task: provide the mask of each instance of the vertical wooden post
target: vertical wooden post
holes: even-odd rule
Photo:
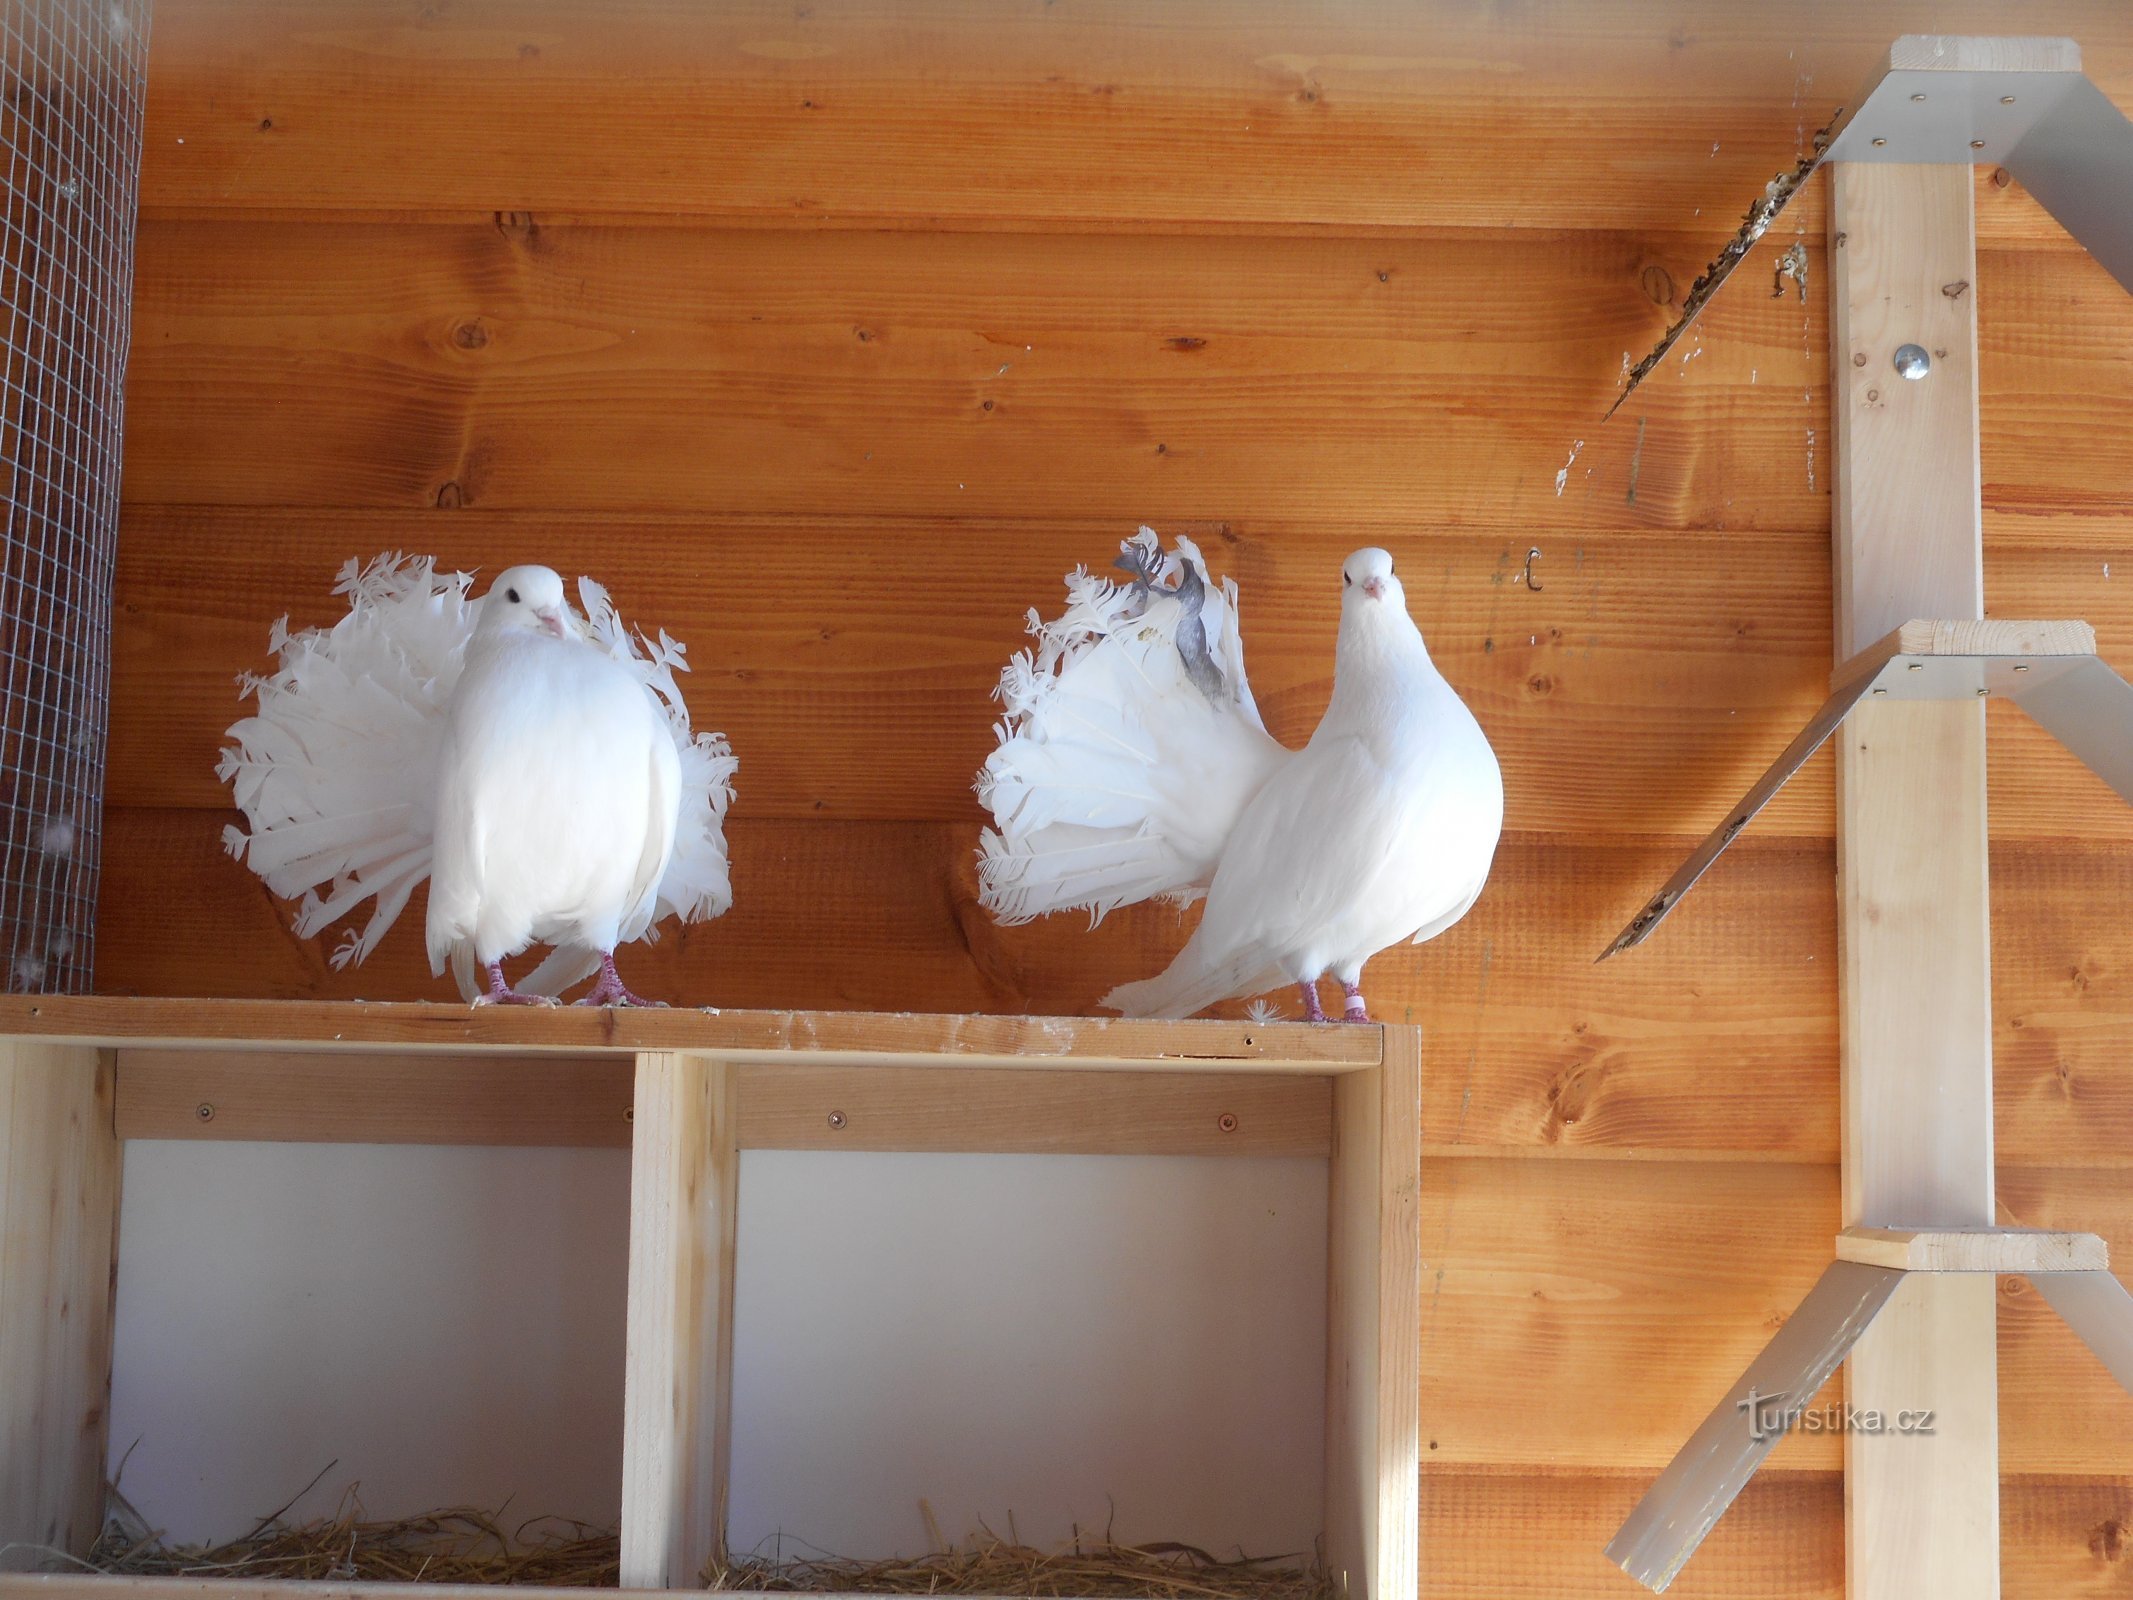
[[[1983,703],[1867,703],[1855,709],[1839,741],[1837,786],[1844,1224],[1913,1226],[1991,1225],[1994,1215]],[[1842,662],[1908,618],[1976,619],[1983,611],[1972,171],[1965,166],[1835,164],[1830,168],[1837,659]],[[1999,1594],[1994,1280],[1990,1275],[1913,1274],[1857,1344],[1848,1367],[1847,1400],[1856,1412],[1933,1409],[1936,1431],[1929,1437],[1851,1432],[1846,1441],[1848,1593],[1856,1600],[1902,1596],[1978,1600]],[[1903,345],[1923,348],[1931,365],[1924,378],[1905,379],[1894,359]]]
[[[0,1041],[0,1545],[43,1546],[85,1557],[100,1528],[110,1379],[111,1295],[120,1165],[114,1122],[111,1057],[94,1049]],[[21,1549],[0,1559],[0,1569],[38,1566],[37,1551]]]
[[[1419,1588],[1420,1150],[1420,1029],[1386,1025],[1381,1067],[1336,1075],[1329,1211],[1325,1514],[1326,1563],[1354,1600],[1413,1600]]]
[[[623,1588],[696,1588],[705,1563],[723,1553],[730,1432],[732,1309],[738,1167],[737,1069],[727,1061],[673,1052],[646,1052],[638,1056],[633,1119],[620,1577]]]

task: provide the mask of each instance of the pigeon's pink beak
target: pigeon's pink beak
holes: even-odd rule
[[[1363,579],[1360,586],[1364,594],[1373,599],[1382,598],[1385,588],[1382,579],[1374,574]]]
[[[545,632],[559,639],[566,637],[566,629],[561,612],[553,608],[544,608],[536,611],[536,617]]]

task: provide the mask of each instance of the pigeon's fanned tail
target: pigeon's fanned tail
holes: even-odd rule
[[[248,829],[227,828],[224,841],[277,895],[299,901],[294,928],[308,937],[375,900],[362,931],[344,931],[330,959],[336,968],[360,961],[375,948],[429,874],[444,718],[482,602],[469,599],[472,573],[440,572],[433,560],[394,553],[343,566],[334,592],[348,599],[349,612],[331,627],[290,633],[284,618],[269,634],[276,670],[239,680],[257,708],[230,728],[216,775],[228,784]],[[655,937],[657,920],[673,914],[686,921],[719,915],[731,906],[731,890],[723,828],[737,763],[722,734],[693,732],[674,674],[687,670],[682,646],[662,632],[656,641],[626,629],[600,585],[581,579],[587,639],[633,671],[658,706],[673,736],[681,775],[680,815],[674,849],[642,937]],[[560,950],[537,970],[543,981],[562,988],[593,971],[598,954]],[[482,987],[471,950],[453,949],[450,960],[462,994],[471,999]]]
[[[1131,581],[1119,584],[1079,569],[1067,578],[1068,608],[1054,621],[1029,620],[1037,644],[1008,663],[996,694],[1007,712],[976,787],[995,824],[980,840],[980,901],[1000,922],[1018,923],[1061,910],[1086,910],[1094,922],[1119,907],[1160,896],[1188,902],[1204,891],[1231,827],[1250,799],[1290,753],[1264,732],[1245,674],[1234,584],[1212,582],[1198,548],[1182,537],[1166,555],[1150,528],[1122,546]]]

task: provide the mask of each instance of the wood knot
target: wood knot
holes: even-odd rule
[[[434,499],[435,508],[440,510],[461,509],[466,503],[466,496],[458,480],[448,480],[437,489]]]
[[[2091,1552],[2099,1558],[2109,1562],[2116,1562],[2124,1558],[2126,1543],[2126,1525],[2116,1518],[2109,1518],[2092,1530],[2088,1541]]]
[[[1167,349],[1182,353],[1195,352],[1205,347],[1207,341],[1203,338],[1191,336],[1175,336],[1164,341]]]
[[[489,341],[489,333],[477,318],[456,323],[451,332],[452,342],[460,349],[472,351],[484,348]]]
[[[530,246],[537,242],[539,229],[532,213],[521,211],[499,211],[494,214],[495,226],[503,237],[516,244]]]
[[[1529,694],[1537,698],[1550,695],[1555,685],[1551,676],[1544,674],[1536,674],[1528,680],[1526,686]]]
[[[1657,263],[1645,266],[1640,275],[1640,282],[1643,292],[1657,305],[1672,306],[1676,301],[1677,287],[1670,273]]]

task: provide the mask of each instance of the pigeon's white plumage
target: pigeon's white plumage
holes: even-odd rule
[[[1184,1017],[1217,1001],[1299,983],[1315,1016],[1317,979],[1330,972],[1348,991],[1350,1017],[1363,1017],[1359,976],[1370,956],[1400,941],[1428,939],[1458,921],[1481,893],[1502,828],[1501,770],[1477,722],[1431,662],[1386,551],[1361,549],[1346,562],[1334,695],[1307,747],[1292,753],[1265,735],[1245,682],[1233,585],[1213,586],[1197,548],[1182,538],[1167,558],[1144,528],[1120,563],[1138,575],[1126,586],[1075,573],[1066,618],[1034,626],[1040,647],[1010,664],[1000,690],[1010,713],[978,787],[999,828],[982,842],[981,900],[1005,921],[1072,907],[1102,913],[1153,894],[1189,899],[1204,887],[1208,902],[1190,942],[1162,975],[1115,989],[1104,1002],[1130,1015]]]
[[[331,959],[341,967],[370,953],[425,878],[432,879],[426,932],[433,971],[449,960],[464,995],[480,996],[479,971],[539,940],[557,946],[519,990],[549,996],[600,969],[599,999],[624,996],[608,958],[616,943],[651,936],[669,914],[688,922],[724,913],[732,899],[722,826],[736,763],[722,735],[693,733],[674,673],[687,669],[681,646],[662,632],[656,643],[626,631],[601,586],[581,578],[582,619],[568,608],[560,577],[545,567],[517,567],[501,575],[481,601],[469,601],[469,575],[438,573],[431,561],[390,556],[344,569],[337,592],[350,596],[350,612],[330,630],[273,631],[278,671],[244,681],[259,710],[234,726],[217,773],[231,784],[251,831],[227,830],[228,844],[281,895],[302,898],[295,926],[308,936],[375,898],[367,925],[345,936]]]

